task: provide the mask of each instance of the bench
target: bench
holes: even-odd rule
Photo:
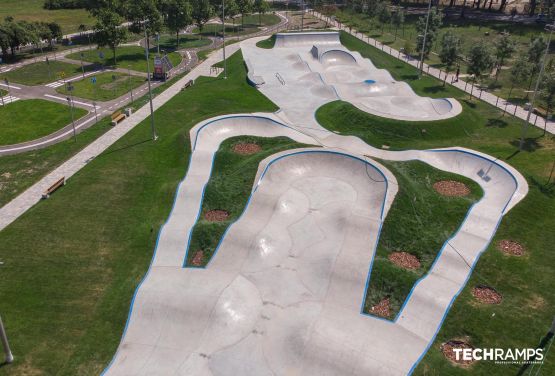
[[[194,81],[193,80],[189,80],[182,88],[181,90],[185,90],[190,87],[194,84]]]
[[[63,177],[57,181],[52,185],[43,193],[42,198],[45,199],[49,198],[52,193],[62,186],[65,185],[65,177]]]
[[[118,124],[118,123],[126,118],[126,115],[121,112],[122,111],[118,111],[114,113],[111,116],[112,121],[111,122],[112,126],[114,126]]]

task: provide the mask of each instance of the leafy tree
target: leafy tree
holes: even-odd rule
[[[253,6],[254,10],[258,13],[259,23],[260,26],[261,24],[261,16],[267,12],[268,12],[270,8],[269,5],[266,0],[254,0]]]
[[[170,0],[166,2],[164,10],[166,12],[165,19],[165,24],[169,30],[176,34],[176,48],[179,48],[179,32],[183,29],[192,24],[192,8],[190,4],[187,0]]]
[[[237,5],[238,9],[241,14],[241,29],[244,29],[244,16],[251,12],[253,7],[253,1],[251,0],[236,0]]]
[[[214,10],[212,6],[208,0],[192,0],[192,17],[199,30],[199,37],[202,32],[204,25],[209,21],[213,14]]]
[[[392,14],[391,18],[392,22],[395,27],[394,41],[396,41],[397,36],[399,27],[403,25],[404,25],[405,19],[405,13],[403,9],[399,7]]]
[[[140,33],[146,29],[147,35],[150,36],[160,32],[163,25],[161,9],[162,7],[162,3],[155,0],[132,0],[127,3],[125,12],[127,20],[131,22],[130,30],[136,33]],[[148,45],[148,38],[147,43]]]
[[[366,14],[369,18],[373,18],[377,16],[377,12],[380,1],[381,0],[366,0],[364,10]]]
[[[235,18],[239,13],[238,5],[237,4],[235,0],[226,0],[225,3],[225,10],[226,16],[230,18],[232,21],[233,27],[235,30]]]
[[[530,75],[528,88],[530,88],[532,82],[533,76],[539,73],[541,65],[542,58],[545,51],[546,45],[546,41],[543,37],[543,34],[532,40],[528,49],[527,54],[529,63],[531,63],[531,75]]]
[[[418,53],[421,54],[424,50],[424,56],[425,60],[428,57],[432,47],[437,37],[438,31],[442,23],[443,19],[443,15],[441,11],[437,8],[433,7],[430,11],[427,33],[426,30],[426,24],[427,14],[419,18],[416,24],[416,28],[418,35],[416,44]],[[426,40],[424,46],[424,35],[426,32]]]
[[[443,35],[441,41],[441,48],[439,54],[441,61],[445,66],[446,70],[446,74],[444,79],[443,86],[445,86],[446,79],[448,74],[457,60],[460,53],[462,44],[460,39],[454,31],[450,29],[445,33]]]
[[[493,56],[490,52],[490,48],[483,41],[479,43],[472,46],[469,51],[468,58],[468,73],[473,74],[473,86],[475,81],[481,77],[483,73],[491,69],[494,62]],[[469,97],[472,98],[472,89]]]
[[[84,24],[80,24],[78,28],[78,32],[79,31],[81,35],[87,30],[87,26]]]
[[[510,58],[516,49],[514,41],[510,38],[509,34],[505,32],[501,34],[501,37],[496,41],[495,48],[495,53],[497,60],[497,70],[495,76],[495,81],[497,81],[498,76],[505,59]]]
[[[390,22],[391,18],[391,13],[386,2],[380,2],[378,5],[377,13],[377,17],[378,21],[382,24],[381,31],[382,36],[383,34],[384,28],[387,23]]]
[[[544,76],[542,76],[542,81],[541,85],[540,94],[545,101],[547,106],[546,111],[546,121],[544,124],[544,136],[546,133],[546,124],[555,99],[555,69],[551,63],[550,66],[546,71]]]
[[[127,29],[120,27],[124,19],[118,14],[114,8],[107,7],[100,9],[96,12],[97,22],[94,28],[95,32],[95,39],[100,47],[107,46],[113,51],[114,66],[117,64],[116,51],[117,46],[126,41],[127,35]]]
[[[32,41],[33,37],[32,31],[26,22],[22,21],[16,21],[11,17],[6,17],[2,28],[5,34],[8,46],[11,52],[12,57],[15,57],[15,52],[16,48],[20,46],[28,43]]]
[[[521,83],[527,80],[532,74],[532,67],[527,57],[523,54],[520,54],[512,66],[510,71],[511,79],[511,85],[507,100],[511,98],[512,91],[516,83]]]

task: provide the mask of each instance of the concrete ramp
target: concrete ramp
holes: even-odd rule
[[[310,49],[314,44],[327,45],[340,45],[339,32],[304,32],[302,33],[277,33],[276,35],[275,48],[285,48],[306,46]]]
[[[322,53],[319,59],[321,63],[326,67],[344,65],[354,66],[358,65],[356,60],[353,55],[346,51],[342,50],[329,50],[323,53]]]

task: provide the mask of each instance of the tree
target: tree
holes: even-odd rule
[[[366,0],[365,6],[364,9],[367,16],[372,19],[373,18],[377,16],[377,12],[379,5],[379,0]]]
[[[444,78],[443,86],[445,86],[446,79],[448,74],[457,60],[460,53],[462,44],[460,39],[454,31],[450,29],[445,33],[443,35],[441,41],[441,48],[439,54],[442,63],[445,65],[446,71],[445,80]]]
[[[531,76],[532,72],[532,67],[528,60],[527,56],[523,54],[520,54],[512,66],[510,71],[511,79],[511,85],[507,100],[508,102],[511,98],[512,91],[516,83],[521,83],[526,81]],[[508,103],[506,103],[505,108],[506,109]]]
[[[494,62],[493,58],[490,52],[490,47],[483,42],[473,45],[470,49],[468,56],[468,73],[473,74],[473,79],[472,86],[475,82],[477,78],[478,80],[484,72],[490,70]],[[473,86],[472,87],[470,95],[470,100],[472,97]]]
[[[252,8],[253,8],[253,4],[252,0],[236,0],[237,5],[238,9],[241,14],[241,28],[243,31],[244,27],[244,16],[250,12],[251,12]]]
[[[225,3],[225,12],[227,17],[231,18],[233,24],[233,28],[235,31],[235,18],[239,13],[238,5],[237,4],[235,0],[226,0]]]
[[[404,25],[405,19],[405,14],[403,9],[399,7],[392,13],[392,17],[391,17],[393,25],[395,26],[394,43],[396,40],[397,36],[399,27],[403,25]]]
[[[515,49],[515,44],[507,32],[502,33],[500,38],[496,41],[495,46],[495,53],[497,60],[497,68],[495,76],[495,81],[497,81],[498,76],[505,59],[509,58],[514,53]]]
[[[555,70],[551,63],[550,66],[546,71],[543,77],[541,85],[540,94],[546,102],[546,120],[544,124],[544,136],[546,133],[546,128],[547,120],[549,117],[550,111],[552,108],[555,97]]]
[[[63,37],[61,26],[57,23],[55,22],[51,22],[47,24],[50,31],[50,38],[48,39],[50,48],[54,47],[53,46],[53,41],[59,39]]]
[[[87,29],[87,26],[84,24],[80,24],[78,28],[78,30],[80,33],[81,36]]]
[[[416,24],[416,29],[418,34],[417,39],[417,51],[421,55],[424,50],[424,58],[426,59],[431,51],[433,45],[437,37],[437,33],[442,23],[443,19],[443,15],[438,8],[434,7],[430,11],[427,33],[426,30],[426,21],[427,17],[426,15],[419,18]],[[424,46],[424,34],[426,34],[426,41]]]
[[[261,20],[261,16],[267,12],[270,8],[266,0],[254,0],[253,8],[258,14],[259,22],[259,26],[261,26],[262,25]]]
[[[381,2],[378,4],[377,15],[378,21],[382,24],[381,33],[383,35],[384,28],[387,23],[391,20],[391,13],[386,2]]]
[[[148,36],[154,35],[160,32],[163,26],[161,8],[163,4],[155,0],[132,0],[127,3],[125,13],[127,20],[131,22],[130,30],[136,33],[144,32],[145,28]],[[147,39],[147,45],[149,44],[148,37]]]
[[[212,6],[208,0],[192,0],[192,17],[199,30],[199,38],[202,32],[204,25],[209,21],[213,14],[214,10]]]
[[[110,7],[100,9],[96,12],[97,22],[94,28],[95,32],[95,39],[100,47],[107,46],[112,49],[113,55],[114,65],[117,65],[116,53],[116,49],[119,44],[126,41],[127,35],[127,29],[120,27],[120,26],[124,19],[116,12],[116,10]]]
[[[12,57],[15,57],[15,52],[16,48],[20,46],[28,43],[32,41],[33,37],[32,33],[27,23],[23,21],[16,21],[11,17],[6,17],[2,28],[6,34],[5,38],[6,38],[8,46],[11,52]]]
[[[530,75],[528,88],[530,88],[532,82],[533,76],[540,72],[542,58],[545,51],[546,46],[546,42],[542,35],[541,35],[536,38],[532,40],[528,49],[527,53],[528,61],[531,65],[531,75]]]
[[[169,0],[165,5],[165,24],[169,30],[176,34],[176,48],[179,49],[179,34],[181,30],[192,24],[192,8],[190,4],[187,0]]]

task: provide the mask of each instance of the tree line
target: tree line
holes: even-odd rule
[[[16,55],[16,50],[21,46],[28,45],[32,45],[42,49],[41,41],[47,41],[52,48],[54,41],[62,37],[62,32],[61,27],[57,23],[18,21],[14,20],[13,17],[6,17],[0,25],[0,49],[4,57],[7,57],[9,51],[14,58]]]

